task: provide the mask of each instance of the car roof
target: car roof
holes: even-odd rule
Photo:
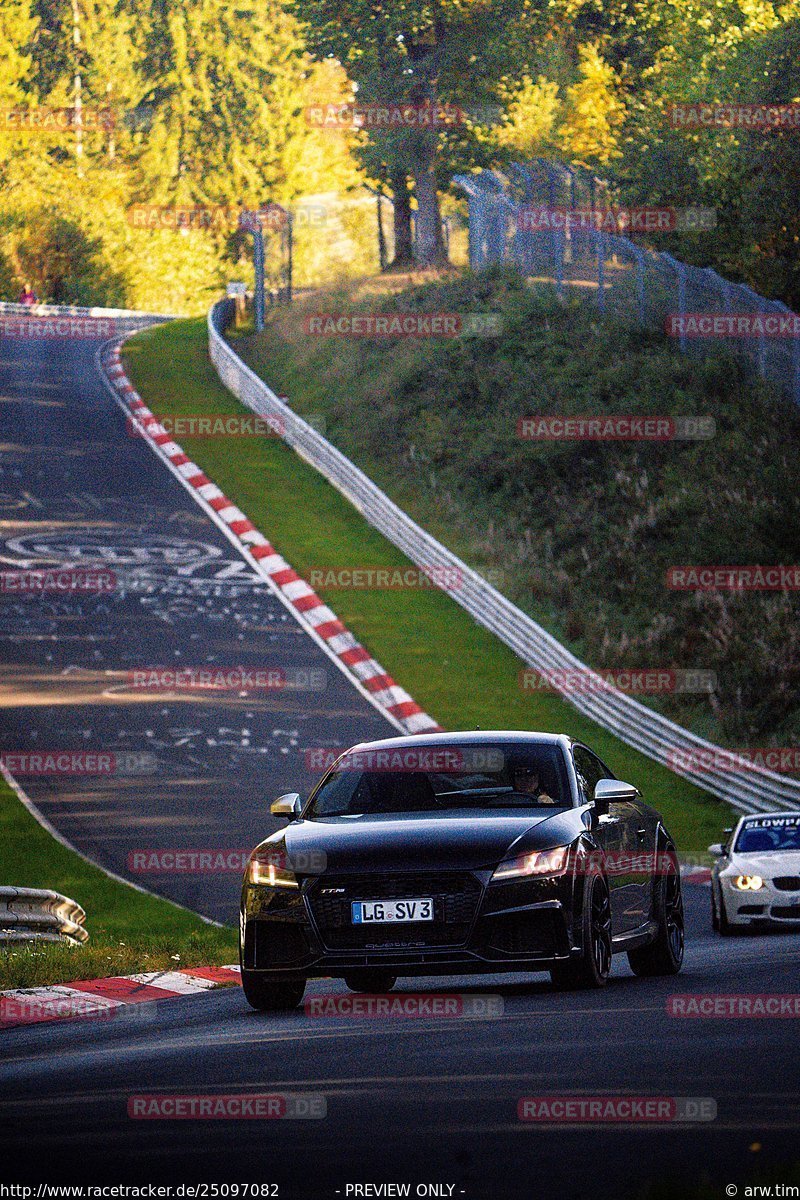
[[[796,810],[783,810],[781,811],[745,813],[739,819],[735,828],[735,831],[748,821],[768,819],[768,820],[783,819],[789,818],[795,821],[800,817],[800,813]]]
[[[381,749],[387,750],[437,746],[501,744],[559,745],[568,749],[576,739],[564,734],[530,731],[508,731],[472,730],[401,736],[373,741],[362,742],[350,747],[350,751],[359,751]]]

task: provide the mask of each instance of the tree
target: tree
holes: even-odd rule
[[[619,96],[619,84],[612,69],[603,59],[595,45],[586,45],[579,48],[579,80],[567,89],[564,118],[558,135],[564,154],[573,161],[586,161],[606,164],[612,159],[621,155],[618,143],[618,136],[624,120],[625,107]]]
[[[515,55],[525,58],[534,21],[522,22],[525,0],[402,0],[397,4],[382,0],[295,0],[295,8],[312,50],[318,57],[336,56],[357,84],[360,97],[398,108],[408,104],[417,113],[438,113],[445,104],[461,110],[495,101],[497,88]],[[445,261],[437,188],[437,170],[449,130],[418,121],[414,127],[404,126],[395,145],[414,184],[417,207],[416,257],[420,265],[431,266]],[[470,122],[457,131],[466,144],[472,138]],[[385,132],[369,131],[370,142],[386,136]]]
[[[31,47],[39,23],[32,10],[30,0],[0,0],[0,44],[3,48],[3,53],[0,57],[0,103],[9,106],[22,103],[26,97],[26,89],[31,79],[33,64]]]

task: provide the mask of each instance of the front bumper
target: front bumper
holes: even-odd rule
[[[571,875],[490,885],[490,872],[466,872],[437,876],[435,894],[432,882],[413,875],[306,880],[299,891],[275,889],[259,885],[245,885],[242,897],[241,966],[280,979],[320,976],[341,976],[367,969],[405,976],[547,970],[548,966],[580,952],[573,939],[573,883]],[[359,927],[351,923],[349,914],[351,899],[370,899],[377,890],[403,895],[434,896],[434,922]]]
[[[751,927],[773,925],[791,926],[800,924],[800,892],[776,887],[773,881],[765,878],[762,888],[755,891],[738,889],[733,882],[734,876],[723,875],[719,879],[725,914],[729,923],[736,926]]]

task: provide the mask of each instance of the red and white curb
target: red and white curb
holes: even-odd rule
[[[690,864],[681,864],[680,869],[681,876],[683,883],[701,886],[710,886],[711,882],[711,869],[707,867]]]
[[[348,675],[395,727],[405,733],[441,732],[441,728],[384,669],[359,642],[307,583],[272,546],[269,541],[184,452],[145,404],[128,379],[120,361],[120,347],[118,343],[107,350],[101,361],[102,368],[111,386],[127,408],[142,434],[171,465],[180,476],[217,515],[233,538],[287,602],[300,621],[314,634],[332,658],[345,668]]]
[[[59,1020],[95,1017],[110,1017],[130,1005],[202,994],[216,988],[241,983],[239,966],[198,967],[98,979],[90,981],[74,981],[64,985],[0,991],[0,1029]]]

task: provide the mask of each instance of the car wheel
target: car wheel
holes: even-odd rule
[[[674,847],[668,849],[669,868],[657,879],[654,890],[654,915],[657,925],[657,935],[650,944],[628,952],[629,965],[637,976],[675,975],[681,970],[684,956],[684,912],[679,868],[675,860]]]
[[[387,972],[373,971],[355,975],[344,976],[344,983],[350,991],[363,993],[382,994],[390,992],[396,984],[397,977]]]
[[[720,929],[720,924],[715,895],[713,884],[711,885],[711,925],[713,931],[719,933]]]
[[[607,881],[601,875],[591,875],[587,880],[583,901],[583,952],[580,958],[554,964],[550,971],[552,983],[560,990],[580,990],[604,987],[610,973],[612,953],[612,934],[610,896]]]
[[[259,1011],[269,1011],[274,1012],[294,1010],[302,1000],[306,984],[305,980],[282,982],[269,981],[254,971],[242,970],[241,976],[244,995],[251,1007]]]

